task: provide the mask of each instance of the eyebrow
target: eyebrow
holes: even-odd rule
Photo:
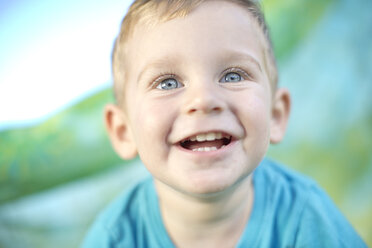
[[[158,69],[166,67],[173,67],[175,63],[174,58],[168,57],[163,58],[157,59],[149,63],[141,70],[137,79],[137,83],[141,81],[143,76],[149,71]]]
[[[177,57],[167,57],[163,58],[160,58],[153,61],[149,63],[141,70],[137,79],[137,82],[141,82],[142,78],[148,71],[160,69],[166,67],[168,68],[171,67],[173,68],[175,65],[180,64],[176,61],[180,59]],[[248,61],[255,65],[262,73],[262,68],[260,64],[257,59],[253,56],[246,52],[238,51],[225,51],[227,52],[222,52],[222,57],[218,60],[223,61]]]
[[[257,59],[253,56],[246,52],[238,51],[227,51],[222,58],[223,58],[223,61],[248,61],[255,65],[260,71],[261,72],[262,72],[262,68],[260,64]]]

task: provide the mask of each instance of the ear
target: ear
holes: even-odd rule
[[[270,143],[273,144],[279,143],[284,137],[288,121],[290,112],[290,108],[291,102],[289,90],[282,88],[277,89],[273,98],[272,109],[271,125],[270,134]]]
[[[128,119],[123,110],[116,105],[112,104],[105,105],[104,114],[104,119],[107,131],[113,147],[116,152],[121,158],[126,159],[130,159],[134,158],[137,154],[137,149],[129,123]]]

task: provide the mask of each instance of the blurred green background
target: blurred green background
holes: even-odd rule
[[[327,192],[367,243],[372,247],[372,99],[372,14],[372,0],[264,0],[262,5],[271,31],[280,73],[280,85],[289,88],[292,94],[293,106],[287,136],[281,144],[269,148],[269,156],[315,179]],[[138,160],[122,161],[115,155],[106,136],[102,119],[103,107],[105,103],[113,101],[111,89],[104,89],[93,94],[76,104],[61,111],[44,122],[30,127],[0,130],[0,247],[77,247],[96,214],[111,200],[128,185],[141,178],[147,173]]]

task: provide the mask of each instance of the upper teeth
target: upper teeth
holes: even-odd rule
[[[200,142],[205,141],[212,141],[217,139],[221,139],[223,137],[222,133],[218,132],[212,132],[204,134],[199,134],[190,138],[191,141],[196,141]]]

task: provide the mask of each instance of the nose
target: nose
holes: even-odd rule
[[[222,94],[221,90],[217,84],[196,83],[196,84],[189,86],[186,94],[184,106],[184,112],[188,114],[196,114],[200,113],[204,114],[219,113],[223,111],[225,107],[225,105]]]

